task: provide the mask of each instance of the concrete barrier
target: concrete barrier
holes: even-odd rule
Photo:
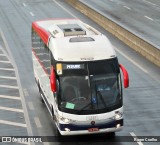
[[[75,8],[87,16],[101,26],[106,30],[113,34],[115,36],[126,44],[133,49],[142,55],[155,64],[160,67],[160,49],[156,48],[156,46],[155,46],[144,40],[144,39],[137,36],[131,32],[127,30],[121,26],[117,24],[108,18],[104,16],[98,12],[91,8],[86,5],[78,0],[66,0],[66,2],[67,2]]]

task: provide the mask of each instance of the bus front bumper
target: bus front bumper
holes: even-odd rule
[[[74,135],[78,135],[91,134],[95,134],[106,133],[115,132],[119,131],[123,129],[123,126],[122,126],[118,128],[113,127],[115,128],[100,129],[99,131],[90,132],[87,130],[73,131],[60,131],[60,134],[64,136]]]
[[[103,133],[116,132],[122,130],[123,126],[123,119],[119,120],[116,120],[112,122],[96,126],[95,124],[95,126],[91,125],[83,126],[80,125],[76,126],[78,125],[68,124],[62,124],[58,127],[61,127],[59,128],[60,134],[64,136],[69,135],[76,135],[91,134],[98,134]]]

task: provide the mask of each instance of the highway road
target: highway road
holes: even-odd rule
[[[103,0],[99,1],[95,0],[79,0],[99,11],[106,16],[110,18],[117,23],[126,28],[130,31],[139,36],[143,38],[160,49],[160,41],[159,43],[160,37],[159,31],[160,29],[160,14],[159,16],[160,10],[160,1],[158,0],[110,0]]]
[[[159,116],[160,108],[160,68],[156,66],[131,49],[98,25],[64,2],[64,0],[33,0],[35,1],[27,0],[0,0],[0,26],[1,30],[0,45],[0,135],[16,135],[51,136],[55,136],[55,126],[45,106],[41,101],[36,84],[34,80],[31,52],[31,22],[36,20],[52,18],[71,18],[76,17],[94,27],[107,36],[111,41],[117,53],[119,60],[128,70],[130,78],[130,87],[124,91],[124,108],[125,118],[123,131],[117,132],[116,136],[127,136],[131,137],[138,136],[160,136],[160,114]],[[96,138],[97,141],[102,140],[102,142],[98,142],[99,145],[104,145],[107,143],[102,139],[107,138],[107,135],[99,136],[95,136],[89,137],[87,135],[88,143],[86,140],[82,142],[80,137],[73,137],[74,141],[70,138],[70,142],[57,142],[43,143],[41,144],[66,145],[82,145],[86,144],[97,145]],[[151,145],[149,144],[157,145],[160,143],[154,142],[155,143],[143,142],[126,142],[127,138],[123,139],[124,140],[114,143],[109,143],[112,145]]]

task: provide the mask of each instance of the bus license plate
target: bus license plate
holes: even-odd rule
[[[91,132],[99,131],[99,128],[89,128],[88,131]]]

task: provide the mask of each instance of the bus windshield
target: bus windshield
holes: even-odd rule
[[[110,61],[105,60],[105,61],[92,62],[88,62],[84,65],[85,73],[81,73],[82,75],[76,73],[71,75],[65,75],[59,76],[60,89],[58,97],[59,103],[59,109],[64,112],[76,114],[92,114],[97,113],[95,112],[101,113],[113,110],[121,104],[122,105],[121,81],[119,69],[117,69],[118,65],[118,61],[114,60],[108,60]],[[73,70],[69,70],[72,71],[73,74]]]

